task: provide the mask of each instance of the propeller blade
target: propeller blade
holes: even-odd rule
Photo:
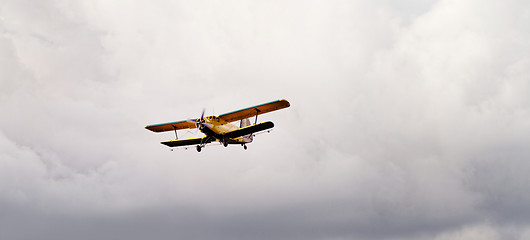
[[[193,119],[187,119],[186,121],[190,123],[197,123],[197,121]]]
[[[205,108],[203,108],[201,116],[200,120],[201,118],[201,121],[204,120]]]
[[[205,126],[209,128],[211,128],[213,125],[209,123],[205,123],[204,114],[205,114],[205,110],[204,108],[201,114],[201,117],[198,119],[190,119],[186,120],[187,122],[194,123],[198,126],[197,127],[201,126]]]

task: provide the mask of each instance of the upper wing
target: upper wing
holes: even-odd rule
[[[274,126],[273,122],[268,121],[257,124],[245,127],[229,132],[228,132],[223,136],[230,138],[235,138],[249,134],[256,132],[265,130],[274,127]]]
[[[228,122],[231,122],[243,119],[273,111],[289,107],[290,103],[284,99],[279,100],[275,101],[255,106],[243,109],[221,115],[218,117]]]
[[[165,123],[161,124],[149,125],[145,127],[145,128],[154,132],[160,132],[177,130],[191,128],[196,128],[196,124],[185,120],[182,120],[184,121]]]
[[[203,143],[207,143],[211,142],[211,138],[210,138],[206,136],[205,137],[193,138],[184,139],[178,140],[180,139],[175,140],[160,142],[163,144],[169,147],[175,147],[191,145],[195,145]]]

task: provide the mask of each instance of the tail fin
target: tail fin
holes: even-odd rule
[[[249,143],[253,141],[253,134],[250,134],[242,136],[244,144],[245,143]],[[240,128],[241,128],[252,125],[251,124],[249,119],[242,119],[240,122]]]

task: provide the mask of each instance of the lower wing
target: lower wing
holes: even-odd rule
[[[261,131],[269,129],[275,127],[273,123],[269,121],[268,121],[253,125],[251,125],[246,127],[240,128],[236,130],[225,133],[224,136],[230,138],[235,138],[250,134]]]
[[[205,137],[196,138],[180,139],[168,141],[161,142],[161,144],[163,144],[169,147],[177,147],[191,145],[196,145],[206,143],[210,143],[211,141],[209,137],[205,136]]]

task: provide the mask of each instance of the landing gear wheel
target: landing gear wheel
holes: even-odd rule
[[[245,145],[243,145],[245,151],[246,149],[247,151],[247,146]]]
[[[196,149],[198,152],[201,152],[202,148],[199,144],[198,146],[197,144]]]
[[[228,146],[228,142],[224,141],[226,142],[223,142],[223,146],[226,147]]]

